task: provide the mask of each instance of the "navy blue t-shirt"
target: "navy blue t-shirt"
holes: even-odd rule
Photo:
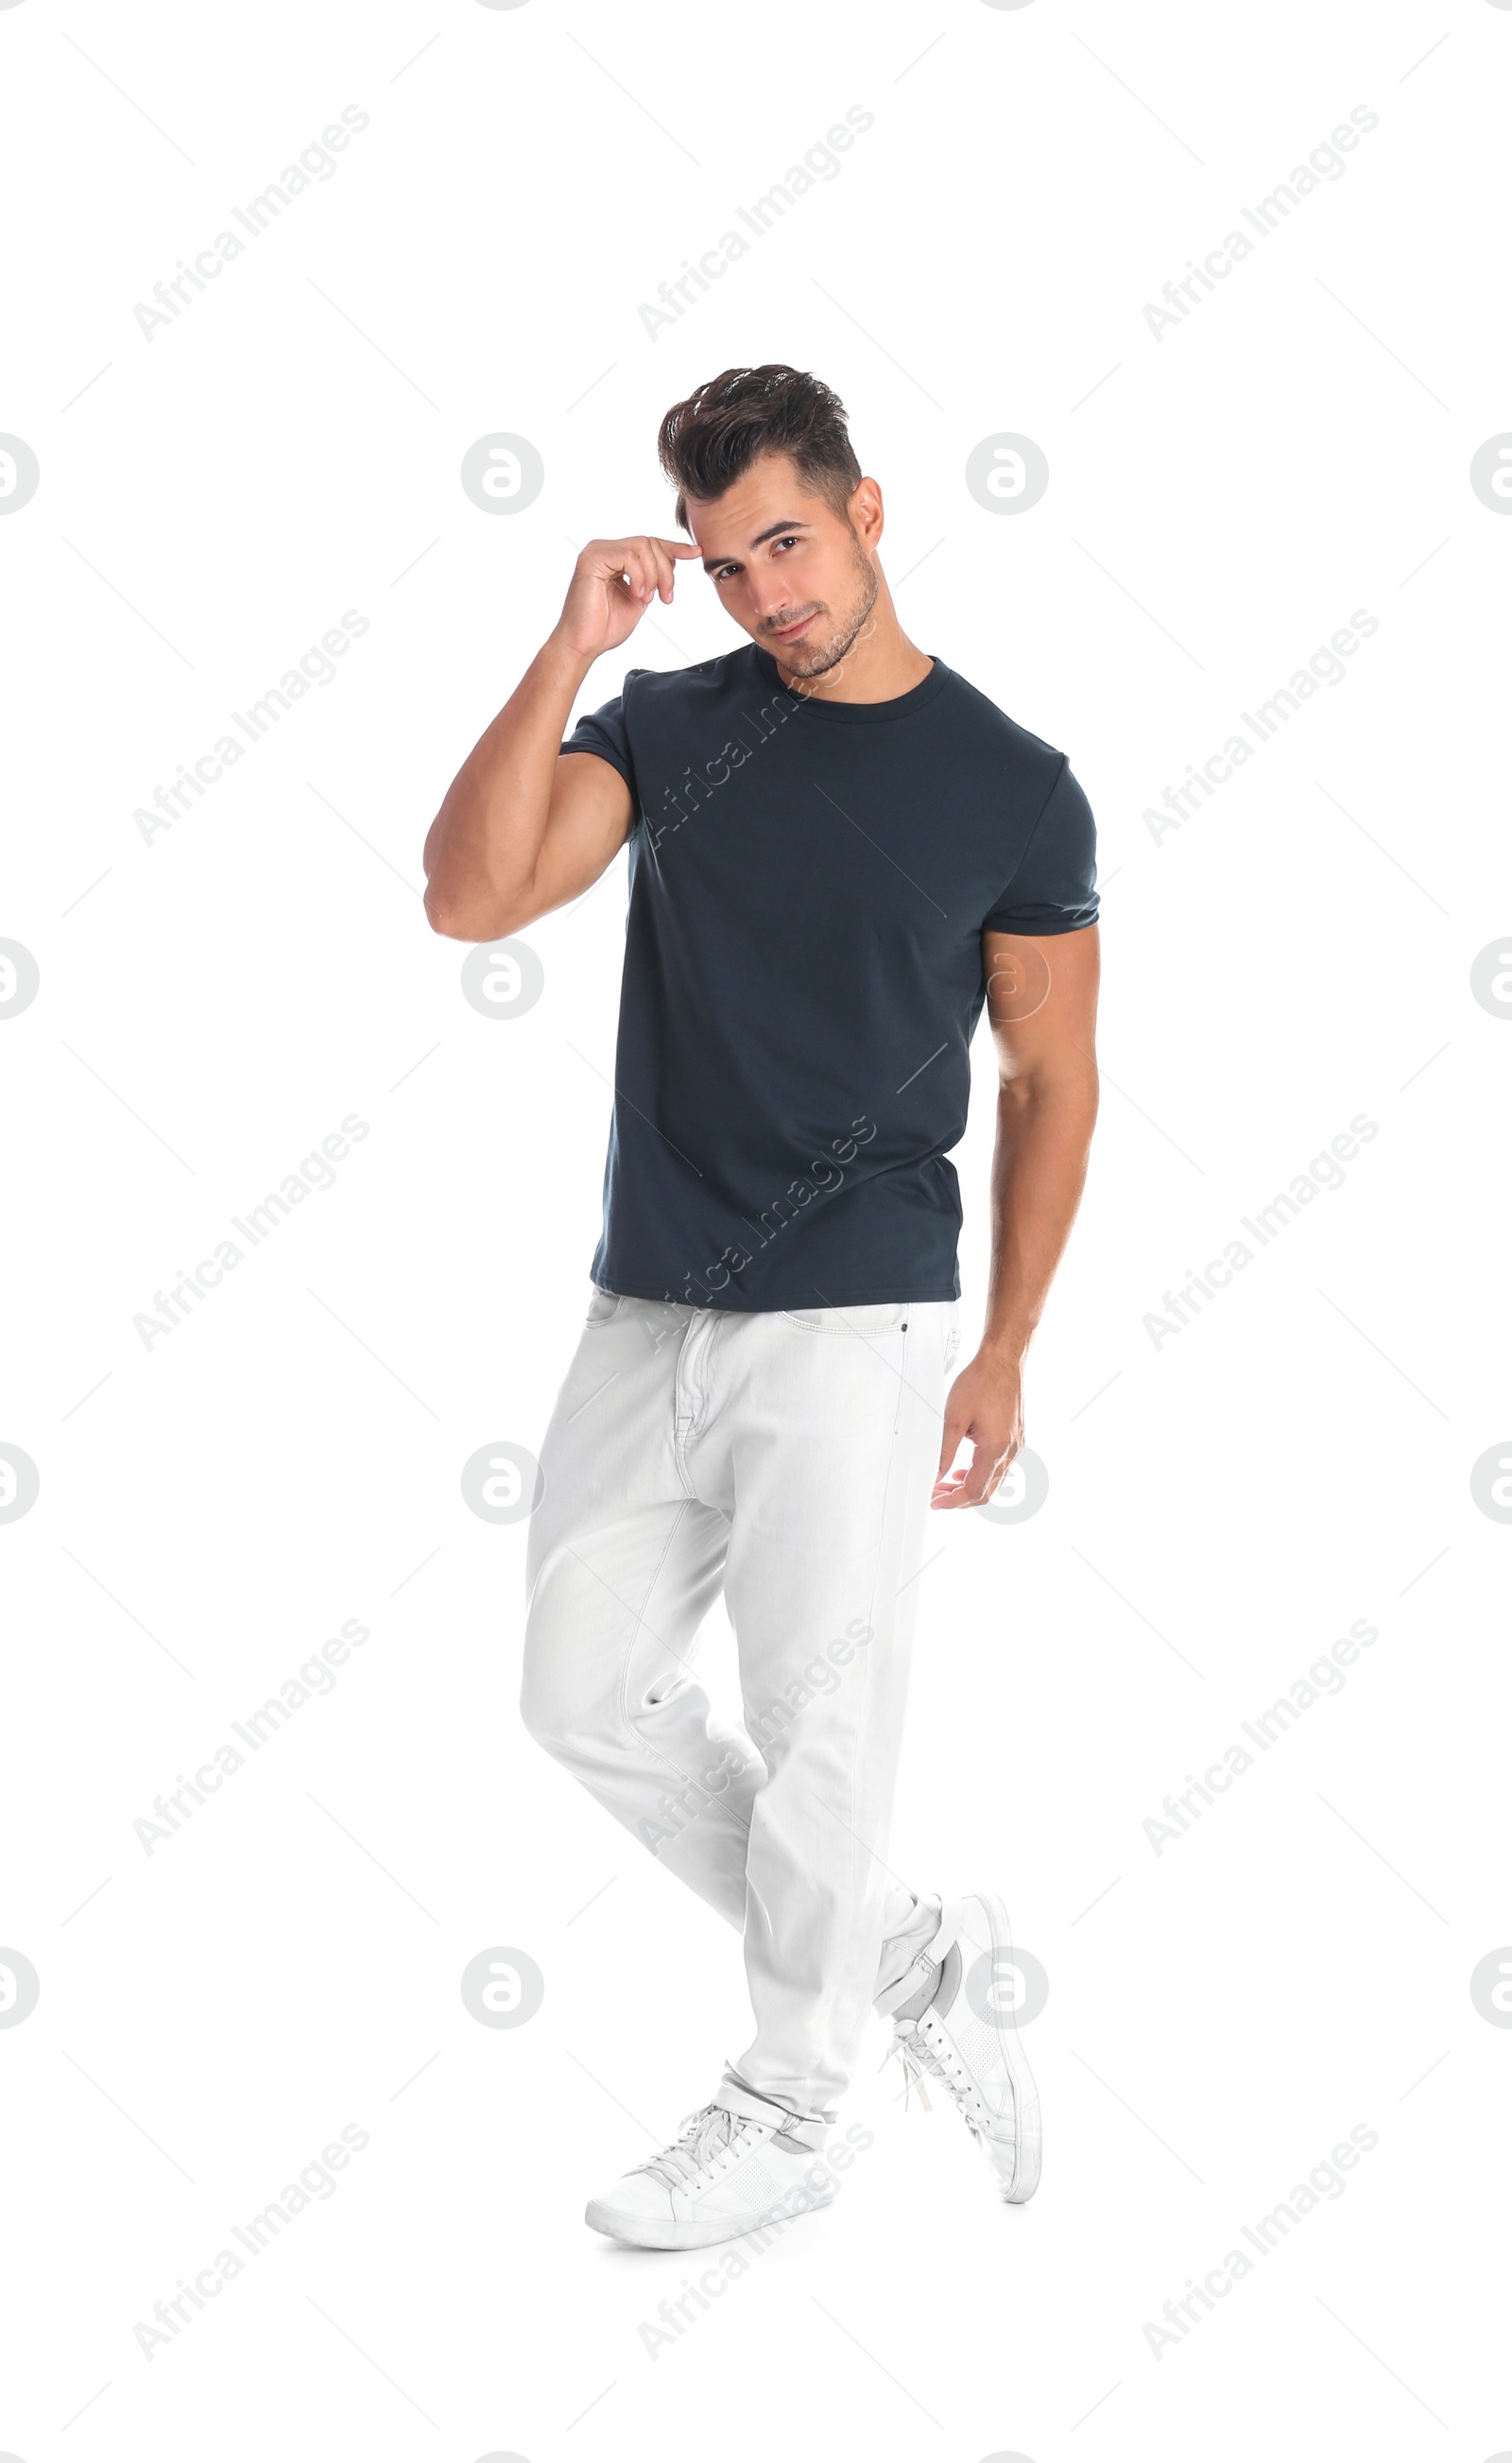
[[[770,653],[753,645],[678,672],[631,669],[618,697],[580,719],[562,750],[597,754],[624,776],[635,800],[615,1099],[594,1281],[621,1295],[745,1311],[958,1297],[959,1184],[947,1155],[966,1127],[970,1040],[984,1002],[983,929],[1051,936],[1095,921],[1093,817],[1065,755],[1019,726],[940,660],[914,689],[880,704],[830,701],[788,692]]]

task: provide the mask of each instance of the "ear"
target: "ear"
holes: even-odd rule
[[[848,510],[852,523],[863,546],[870,550],[875,548],[881,537],[884,526],[884,513],[880,487],[875,479],[864,476],[857,484],[849,500]]]

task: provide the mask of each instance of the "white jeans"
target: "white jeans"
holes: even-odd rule
[[[937,1929],[940,1905],[892,1882],[884,1859],[904,1711],[920,1550],[938,1458],[945,1384],[958,1340],[958,1303],[938,1300],[750,1315],[597,1293],[541,1449],[544,1493],[531,1521],[522,1711],[530,1732],[672,1870],[741,1929],[757,2033],[715,2100],[761,2118],[774,2104],[795,2117],[799,2138],[817,2145],[846,2085],[871,1999],[901,1974]],[[743,1724],[718,1722],[690,1667],[698,1628],[722,1585],[738,1647]]]

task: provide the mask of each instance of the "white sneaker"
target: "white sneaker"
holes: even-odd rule
[[[877,2008],[894,2018],[894,2039],[887,2058],[899,2057],[907,2084],[918,2083],[927,2110],[926,2078],[944,2087],[992,2167],[1004,2200],[1020,2204],[1033,2195],[1041,2175],[1042,2138],[1039,2101],[1014,2014],[1000,2008],[1003,1979],[1011,1964],[1012,1935],[1003,1902],[982,1893],[943,1905],[940,1933],[898,1983],[879,1998]]]
[[[620,2242],[658,2250],[706,2247],[830,2204],[838,2185],[820,2155],[764,2125],[709,2104],[684,2121],[678,2138],[648,2163],[629,2172],[587,2206],[585,2219],[592,2228]]]

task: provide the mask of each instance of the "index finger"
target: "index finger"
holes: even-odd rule
[[[650,563],[659,595],[666,603],[671,603],[675,585],[676,568],[675,558],[679,554],[679,542],[665,541],[649,534],[640,544]]]

